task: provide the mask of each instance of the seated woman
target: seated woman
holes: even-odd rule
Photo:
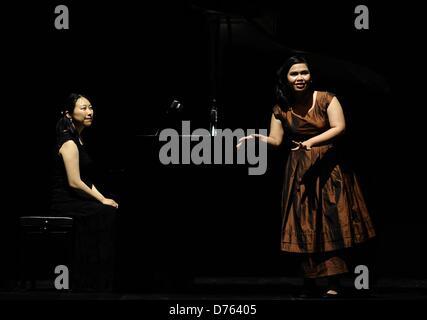
[[[93,163],[86,150],[81,134],[84,128],[91,126],[94,116],[94,110],[88,98],[80,94],[73,93],[69,96],[68,100],[61,113],[62,115],[56,124],[57,139],[51,193],[51,214],[56,215],[73,217],[75,222],[74,231],[75,236],[74,255],[72,265],[68,267],[70,272],[71,288],[76,291],[111,291],[113,286],[114,262],[114,249],[115,219],[118,206],[117,202],[103,196],[93,183],[94,171]]]

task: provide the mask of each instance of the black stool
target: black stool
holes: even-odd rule
[[[55,272],[55,267],[59,265],[66,265],[70,271],[72,268],[72,263],[74,240],[74,219],[71,217],[55,216],[21,216],[20,221],[20,286],[26,288],[29,281],[32,289],[36,288],[36,282],[44,280],[45,288],[54,288],[54,280],[58,276]]]

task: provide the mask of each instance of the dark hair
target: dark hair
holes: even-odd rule
[[[276,99],[276,103],[283,109],[288,109],[290,105],[294,103],[294,97],[293,92],[288,84],[287,75],[290,69],[293,65],[302,63],[307,65],[310,70],[310,66],[308,62],[307,58],[301,55],[294,55],[286,60],[284,64],[278,69],[277,73],[277,83],[275,89]]]
[[[71,119],[67,117],[67,112],[70,116],[74,111],[75,105],[78,99],[83,98],[89,99],[85,95],[77,93],[71,93],[65,101],[64,105],[61,106],[61,118],[57,121],[56,126],[56,136],[57,146],[60,147],[64,141],[64,139],[66,136],[74,138],[79,138],[79,134],[74,125],[73,124]]]

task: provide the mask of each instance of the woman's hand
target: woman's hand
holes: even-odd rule
[[[117,208],[118,208],[118,203],[113,200],[114,199],[104,198],[101,202],[105,205],[109,205],[114,207]]]
[[[301,142],[296,141],[292,140],[292,144],[293,143],[297,146],[291,149],[292,151],[296,151],[301,149],[306,150],[306,151],[311,150],[312,145],[310,141],[309,140]]]
[[[238,145],[237,143],[236,148],[239,149],[243,144],[245,140],[251,140],[257,138],[261,141],[267,143],[268,141],[268,137],[264,135],[258,134],[250,134],[250,135],[243,137],[238,140]]]

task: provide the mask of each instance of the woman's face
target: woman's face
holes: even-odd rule
[[[82,97],[80,97],[76,102],[73,112],[71,116],[75,125],[79,127],[88,127],[92,124],[94,112],[91,103],[86,98]]]
[[[309,86],[311,81],[311,75],[307,65],[304,63],[300,63],[292,65],[288,72],[287,77],[288,83],[292,89],[296,92],[302,92],[306,90]]]

